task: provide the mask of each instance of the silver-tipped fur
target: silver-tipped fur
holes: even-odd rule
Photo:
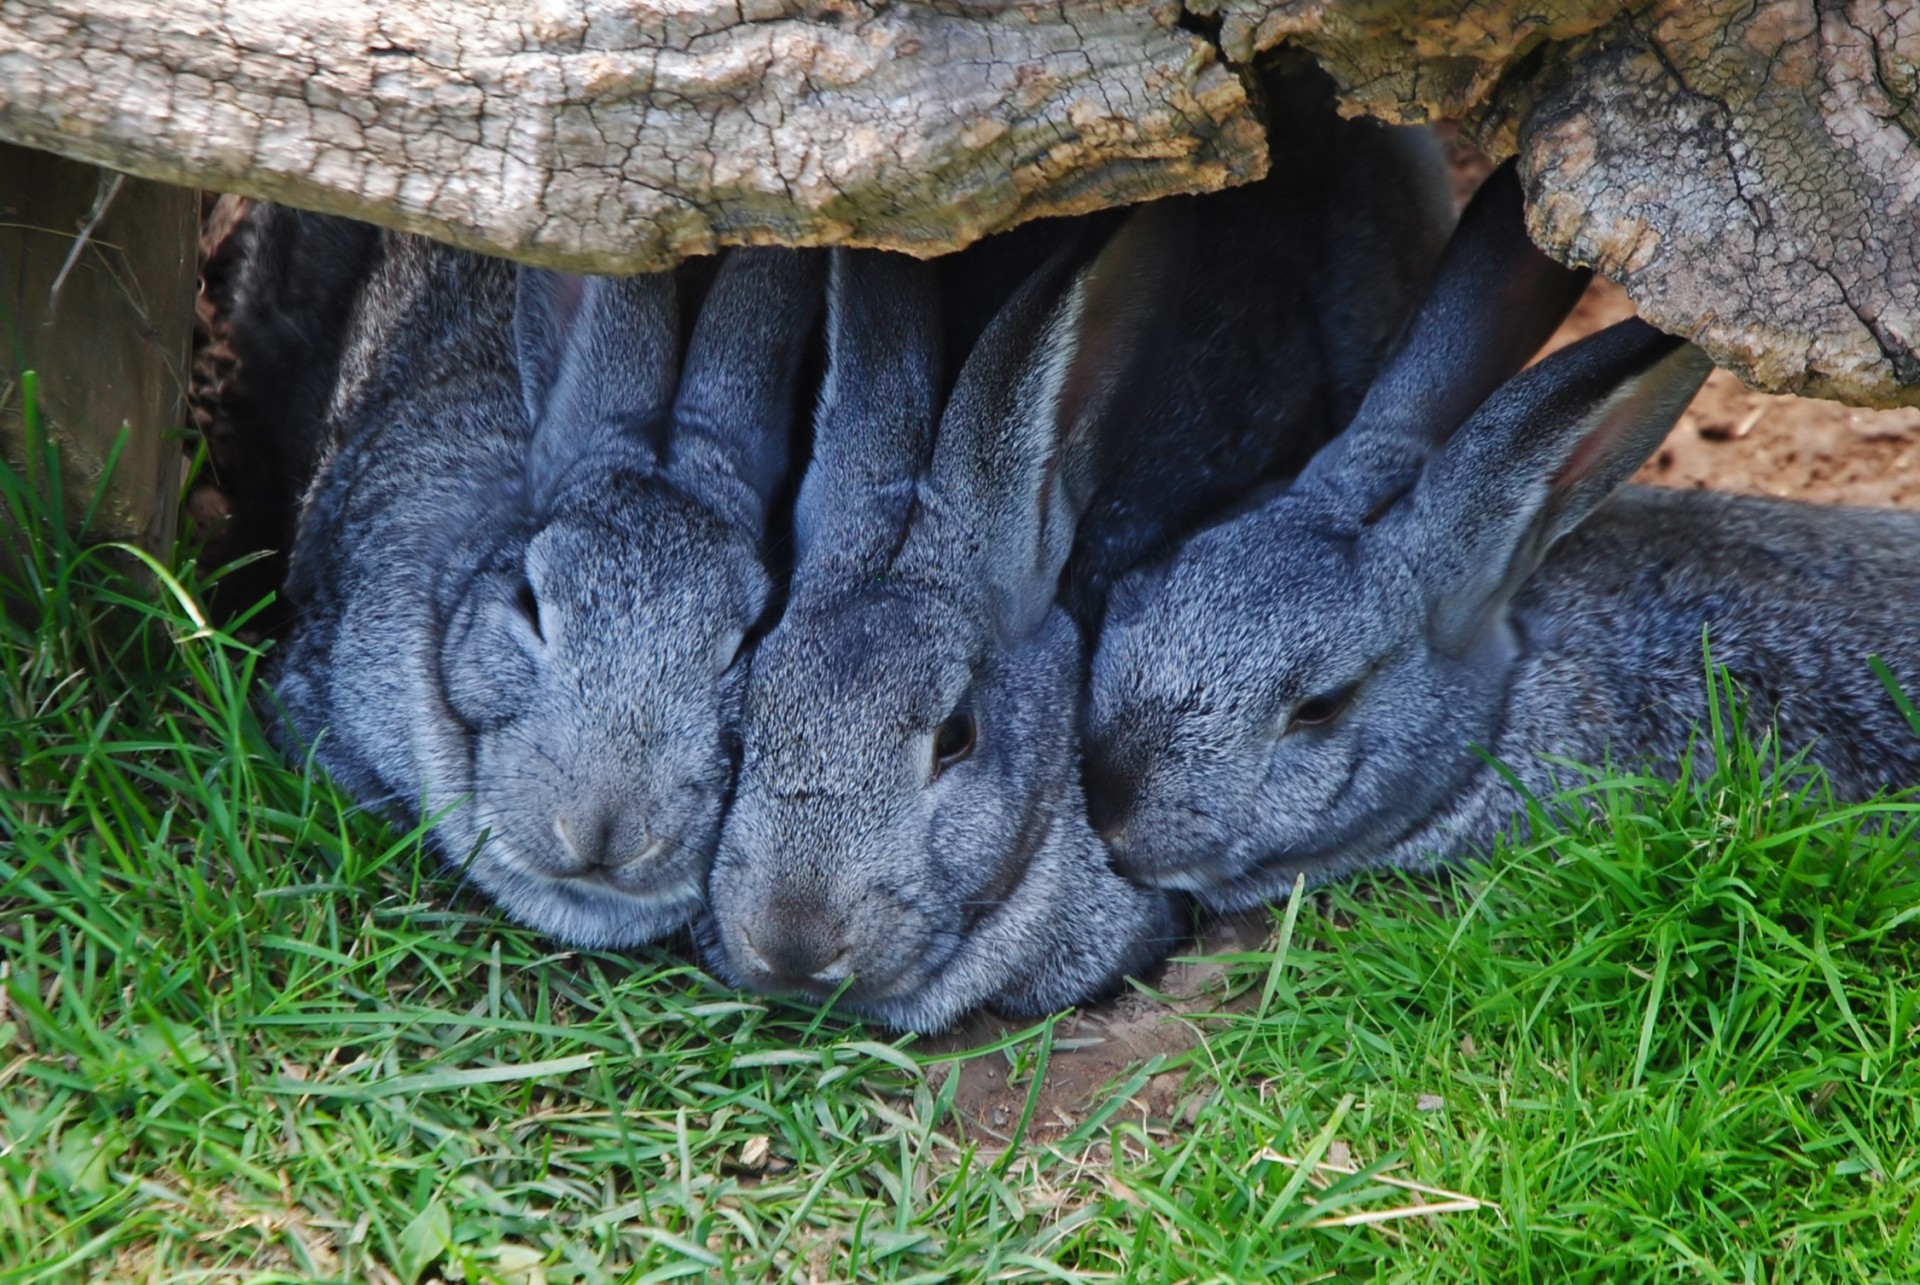
[[[673,278],[574,278],[502,263],[392,233],[360,298],[328,424],[327,450],[303,508],[287,591],[296,615],[275,678],[287,739],[314,745],[321,763],[356,797],[432,818],[435,847],[513,917],[576,946],[627,946],[678,929],[698,912],[731,772],[730,742],[747,638],[770,594],[759,548],[770,496],[785,465],[800,356],[820,300],[821,257],[785,251],[735,251],[721,268],[693,325],[684,368]]]
[[[1556,789],[1555,758],[1671,769],[1690,751],[1703,762],[1709,693],[1702,639],[1748,695],[1751,723],[1826,769],[1845,798],[1920,782],[1920,743],[1866,662],[1877,651],[1910,692],[1920,687],[1920,516],[1621,486],[1656,448],[1711,368],[1697,348],[1634,320],[1592,336],[1507,379],[1572,303],[1573,292],[1523,241],[1517,187],[1505,173],[1464,221],[1427,306],[1348,433],[1323,451],[1288,492],[1193,538],[1160,576],[1128,593],[1125,615],[1110,614],[1092,669],[1088,755],[1093,808],[1122,873],[1229,910],[1284,896],[1299,875],[1316,882],[1369,866],[1419,866],[1482,846],[1511,823],[1522,800],[1484,750],[1540,797]],[[1489,307],[1488,295],[1524,281],[1527,296]]]

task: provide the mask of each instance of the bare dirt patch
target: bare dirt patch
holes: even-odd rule
[[[1862,410],[1816,399],[1765,394],[1748,389],[1732,374],[1716,370],[1660,449],[1635,477],[1636,482],[1681,488],[1718,490],[1819,503],[1920,508],[1920,408]],[[1550,351],[1634,314],[1633,304],[1619,287],[1598,277],[1545,351]]]
[[[1108,1087],[1155,1058],[1172,1059],[1202,1042],[1204,1015],[1236,1008],[1254,997],[1227,994],[1231,955],[1264,947],[1270,935],[1270,916],[1259,911],[1213,921],[1187,949],[1148,983],[1111,1001],[1071,1013],[1055,1027],[1053,1047],[1027,1136],[1044,1141],[1071,1133],[1095,1107],[1106,1104]],[[1013,1141],[1033,1089],[1029,1079],[1010,1083],[1011,1064],[1003,1055],[990,1054],[956,1063],[943,1073],[961,1076],[954,1107],[977,1142],[1003,1145]],[[1123,1109],[1131,1119],[1150,1127],[1192,1116],[1204,1104],[1182,1095],[1182,1073],[1165,1070],[1146,1079]],[[959,1029],[918,1046],[921,1052],[958,1051],[990,1043],[1027,1024],[978,1013]]]

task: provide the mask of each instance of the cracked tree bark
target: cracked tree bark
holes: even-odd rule
[[[1521,153],[1535,234],[1550,251],[1618,278],[1652,322],[1689,335],[1754,385],[1871,405],[1920,404],[1920,0],[1186,0],[1185,15],[1176,0],[558,0],[511,7],[475,0],[294,5],[290,0],[0,0],[0,137],[155,178],[239,191],[372,219],[532,262],[597,271],[645,270],[731,242],[860,243],[934,254],[1030,218],[1246,181],[1265,170],[1265,139],[1236,69],[1282,42],[1309,48],[1343,84],[1350,108],[1402,121],[1456,116],[1489,151]]]
[[[654,269],[732,242],[881,244],[934,254],[1022,220],[1250,180],[1265,171],[1264,136],[1239,79],[1217,61],[1212,45],[1171,25],[1178,8],[1159,1],[966,0],[937,5],[815,0],[555,0],[517,6],[478,0],[309,3],[276,0],[0,0],[0,137],[131,172],[361,217],[537,264],[600,272]]]
[[[1915,0],[1424,0],[1189,0],[1218,12],[1224,55],[1240,61],[1287,40],[1310,49],[1340,82],[1352,108],[1395,120],[1462,117],[1468,136],[1499,156],[1519,152],[1535,239],[1565,261],[1590,264],[1622,284],[1648,321],[1694,338],[1719,362],[1756,387],[1874,406],[1920,404],[1920,3]]]

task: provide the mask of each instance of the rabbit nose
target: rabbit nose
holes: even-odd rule
[[[822,917],[784,899],[773,902],[755,925],[740,924],[741,940],[751,963],[780,983],[798,986],[807,984],[837,986],[851,974],[852,947],[843,928],[824,921]]]
[[[552,830],[582,869],[609,868],[641,863],[659,854],[665,846],[665,840],[655,837],[639,817],[623,814],[619,809],[586,805],[560,811],[555,817]]]
[[[564,811],[556,815],[553,824],[554,833],[566,850],[584,867],[594,867],[602,864],[606,849],[609,827],[604,816],[590,810],[571,816]]]

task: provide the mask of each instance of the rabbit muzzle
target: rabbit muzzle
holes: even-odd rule
[[[584,865],[558,869],[548,856],[534,857],[488,837],[469,868],[472,879],[514,919],[571,945],[586,948],[619,948],[641,944],[681,928],[698,914],[702,899],[700,862],[688,860],[684,850],[662,853],[647,860],[618,865]]]
[[[744,966],[743,971],[753,988],[785,993],[832,991],[853,975],[854,945],[844,919],[825,913],[825,906],[806,904],[804,899],[782,896],[769,903],[763,913],[731,921],[725,934],[731,955]]]
[[[565,878],[597,879],[615,888],[652,880],[684,846],[677,836],[656,834],[643,816],[623,807],[587,804],[560,809],[551,826],[569,865],[558,874]]]
[[[842,992],[855,1008],[905,995],[920,985],[929,964],[941,953],[934,944],[935,931],[908,899],[881,885],[843,890],[796,873],[796,877],[769,879],[748,893],[721,876],[714,881],[713,906],[718,970],[745,988],[766,994],[806,996],[821,999]]]
[[[472,866],[473,878],[517,918],[580,946],[633,944],[680,928],[699,908],[715,824],[700,807],[666,801],[650,807],[612,791],[595,796],[541,800],[482,800],[474,812],[474,829],[485,837]]]

